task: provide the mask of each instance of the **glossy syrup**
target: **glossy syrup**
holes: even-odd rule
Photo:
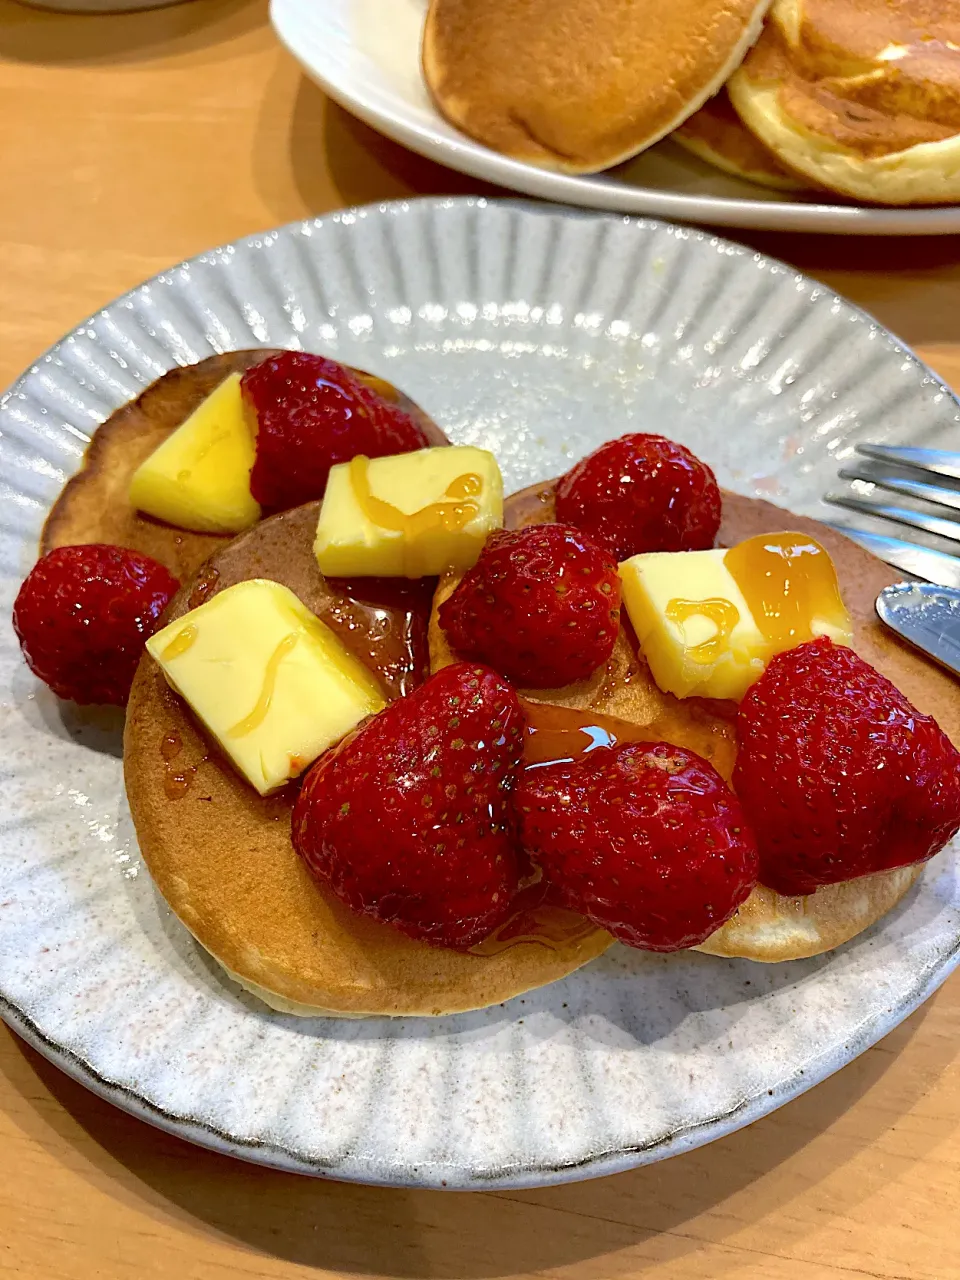
[[[482,492],[483,482],[479,474],[467,473],[455,478],[446,489],[444,497],[450,500],[433,503],[411,513],[406,513],[387,501],[373,495],[369,480],[369,458],[359,454],[350,461],[350,478],[357,504],[371,522],[384,529],[402,533],[409,538],[418,538],[436,531],[453,532],[463,529],[480,512],[478,503],[471,500]]]
[[[736,581],[765,639],[778,649],[790,648],[813,638],[812,624],[821,619],[844,625],[846,614],[841,598],[836,571],[830,556],[818,542],[804,534],[784,532],[754,537],[728,550],[723,562]]]
[[[645,726],[603,715],[591,710],[580,710],[521,700],[528,724],[524,747],[524,759],[528,766],[574,761],[593,751],[607,749],[632,742],[666,742],[692,751],[709,761],[727,781],[731,777],[736,754],[736,704],[696,698],[680,700],[667,696],[657,717]]]
[[[325,579],[328,594],[315,609],[319,617],[336,632],[347,648],[376,673],[391,698],[406,695],[423,683],[429,672],[428,625],[436,578],[413,580],[365,578],[361,579]]]
[[[406,577],[419,578],[426,567],[422,559],[423,540],[433,533],[453,533],[464,529],[479,513],[479,503],[474,500],[483,490],[483,478],[475,473],[466,473],[454,478],[445,490],[444,499],[407,514],[387,501],[373,494],[369,482],[369,458],[359,454],[350,461],[350,479],[357,504],[370,521],[381,528],[404,535],[402,551]]]
[[[783,532],[755,536],[725,551],[724,565],[736,582],[763,637],[776,653],[814,638],[813,623],[822,619],[844,629],[850,624],[840,593],[836,571],[828,552],[813,538],[800,533]],[[722,597],[701,600],[673,599],[666,605],[666,618],[681,625],[697,615],[714,623],[715,631],[703,642],[686,650],[692,661],[708,664],[722,656],[740,616],[734,603]]]
[[[528,766],[575,760],[598,748],[610,748],[623,743],[651,740],[651,729],[591,711],[583,711],[522,699],[521,703],[527,720],[527,729],[524,744],[524,761]]]
[[[177,800],[183,798],[188,791],[197,773],[197,766],[191,765],[179,770],[167,769],[164,781],[164,787],[165,793],[170,800]]]
[[[582,916],[549,902],[547,887],[542,880],[535,880],[521,889],[515,901],[515,911],[507,921],[487,937],[470,948],[470,953],[478,956],[491,957],[525,944],[534,944],[559,953],[596,932],[596,927]]]
[[[191,591],[187,604],[188,610],[192,610],[203,604],[216,587],[220,577],[220,571],[216,568],[211,566],[206,569],[196,581]]]
[[[267,716],[274,696],[279,670],[283,660],[294,650],[299,638],[298,633],[290,632],[278,643],[266,664],[262,683],[257,700],[251,711],[227,732],[229,738],[238,738],[246,736],[259,727]]]
[[[162,660],[169,661],[185,654],[195,643],[198,634],[197,625],[189,624],[184,627],[162,651],[161,656]]]
[[[164,792],[171,801],[181,799],[188,791],[198,771],[198,765],[193,765],[178,767],[174,763],[184,747],[180,734],[175,730],[170,730],[160,738],[159,753],[164,763]]]
[[[715,661],[727,646],[730,636],[740,619],[739,611],[733,603],[723,598],[716,597],[703,600],[672,599],[664,612],[670,621],[681,625],[696,616],[704,617],[714,624],[715,630],[707,639],[687,649],[687,656],[696,662],[706,664]]]

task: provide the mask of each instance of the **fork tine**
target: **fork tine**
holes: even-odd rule
[[[877,557],[902,571],[942,586],[960,588],[960,558],[884,535],[866,532],[840,523],[826,521],[828,526],[852,540]]]
[[[842,479],[868,482],[895,493],[957,510],[960,510],[960,490],[921,481],[913,480],[881,471],[875,471],[865,466],[841,469],[839,474]]]
[[[891,464],[909,467],[960,480],[960,453],[916,447],[898,447],[859,442],[855,447],[857,452],[868,457]]]
[[[884,503],[879,503],[846,494],[829,494],[823,499],[827,503],[870,516],[882,518],[936,535],[960,543],[960,520],[948,519],[923,514],[906,508]]]

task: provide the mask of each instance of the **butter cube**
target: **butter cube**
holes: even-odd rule
[[[658,687],[679,697],[695,696],[740,700],[774,655],[823,634],[844,645],[852,642],[852,625],[839,593],[835,569],[826,550],[805,534],[779,533],[752,538],[728,550],[640,554],[620,564],[624,605]]]
[[[263,795],[282,787],[366,717],[384,708],[385,700],[376,678],[346,650],[334,632],[310,612],[293,592],[277,582],[259,579],[237,583],[154,634],[147,642],[147,650],[158,663],[171,687],[182,696],[241,774]]]
[[[411,578],[436,575],[449,568],[466,569],[474,564],[488,535],[503,525],[503,484],[496,458],[486,450],[464,446],[433,448],[371,460],[361,456],[331,469],[318,523],[315,552],[321,572],[328,576],[394,576]]]
[[[149,515],[183,529],[214,533],[237,533],[257,523],[262,512],[250,493],[250,474],[255,458],[255,443],[241,398],[241,374],[233,373],[218,386],[178,428],[142,463],[131,479],[129,497],[133,506]]]
[[[766,645],[736,582],[724,566],[724,550],[699,552],[637,554],[620,566],[623,601],[654,680],[661,689],[682,698],[692,695],[738,700],[764,669]]]

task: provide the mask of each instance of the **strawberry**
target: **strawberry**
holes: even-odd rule
[[[631,743],[617,747],[596,749],[576,760],[526,768],[514,794],[521,844],[569,909],[578,911],[628,945],[654,951],[671,951],[698,945],[725,922],[750,893],[757,880],[757,850],[738,801],[712,766],[693,752],[664,743]]]
[[[413,693],[394,702],[324,756],[308,772],[293,814],[293,844],[314,875],[349,907],[417,938],[452,947],[467,948],[488,934],[509,916],[519,877],[518,853],[508,821],[509,794],[521,755],[525,722],[516,694],[496,673],[477,664],[459,663],[443,669]]]
[[[250,479],[251,493],[267,513],[298,506],[323,497],[330,468],[359,454],[377,457],[419,450],[429,443],[421,426],[408,414],[371,391],[347,367],[319,355],[285,350],[250,369],[242,376],[242,394],[257,423],[256,456]]]
[[[136,552],[101,543],[57,548],[37,562],[20,588],[13,610],[13,624],[28,666],[62,698],[79,702],[125,705],[143,646],[179,584],[160,563]]]
[[[543,524],[512,531],[500,531],[488,537],[478,560],[439,609],[439,621],[455,651],[463,657],[486,662],[517,684],[532,688],[552,688],[585,678],[611,656],[619,628],[620,582],[615,559],[578,530],[558,524]]]
[[[584,530],[621,561],[641,552],[704,550],[712,547],[721,523],[721,496],[713,471],[683,446],[658,435],[636,433],[606,443],[576,465],[556,483],[556,518]]]
[[[960,829],[960,755],[932,718],[917,711],[894,685],[851,650],[824,638],[808,642],[775,657],[741,703],[738,718],[739,751],[733,781],[759,842],[762,883],[783,894],[810,894],[818,887],[929,859]]]

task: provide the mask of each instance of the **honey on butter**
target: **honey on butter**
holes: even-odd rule
[[[679,697],[696,696],[739,700],[774,655],[818,636],[828,636],[840,645],[852,642],[852,625],[839,591],[836,570],[825,548],[804,533],[787,532],[755,536],[727,550],[640,554],[620,565],[624,604],[658,687]]]
[[[331,469],[318,521],[315,552],[321,572],[332,577],[383,576],[412,578],[436,575],[448,568],[465,569],[474,564],[488,534],[503,524],[503,485],[497,461],[490,452],[467,445],[426,449],[395,456],[371,459],[361,455]]]
[[[147,641],[147,648],[173,689],[182,696],[240,773],[263,795],[275,790],[303,772],[320,754],[352,730],[362,719],[381,710],[386,702],[377,680],[288,588],[270,580],[256,579],[234,585],[160,630]]]
[[[170,436],[140,465],[130,481],[129,498],[135,509],[182,529],[213,533],[238,533],[256,524],[262,514],[250,491],[250,475],[255,459],[255,442],[241,398],[241,374],[235,373],[226,378]]]

